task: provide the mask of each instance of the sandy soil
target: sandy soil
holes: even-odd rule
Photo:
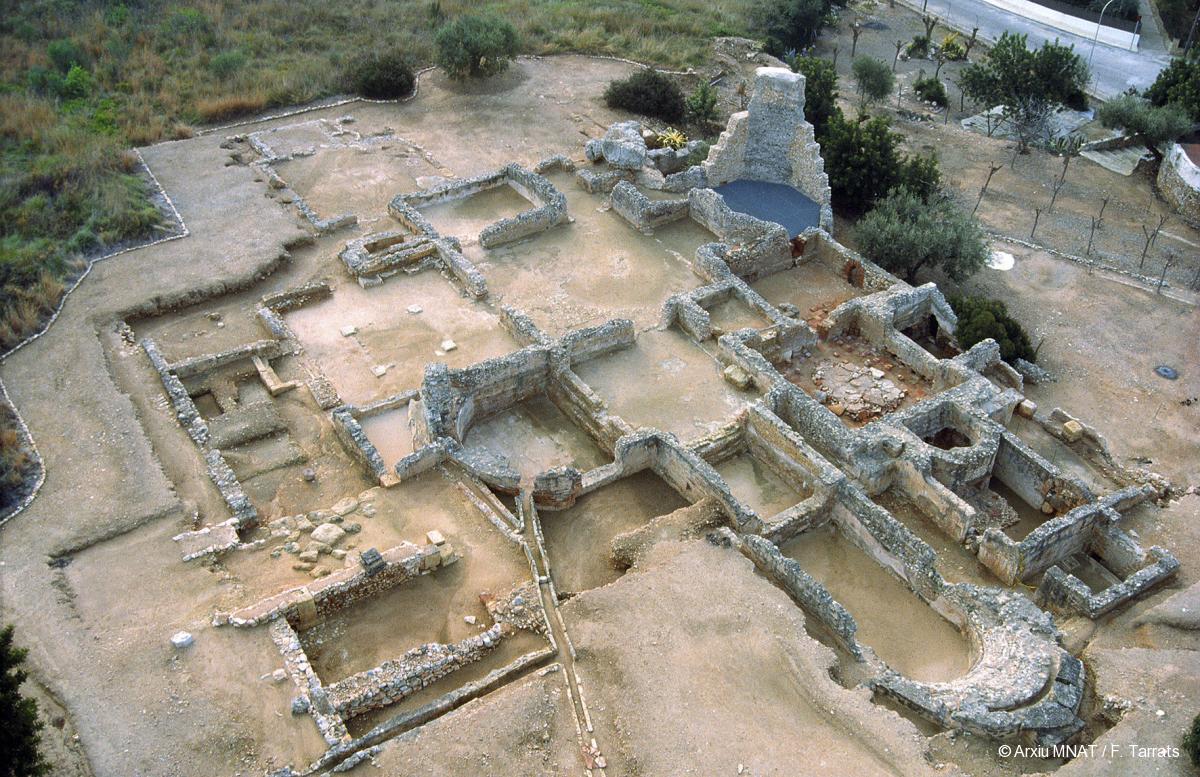
[[[608,403],[609,409],[635,426],[648,426],[674,433],[685,441],[704,436],[731,420],[736,413],[756,397],[751,391],[737,389],[722,378],[720,362],[677,329],[643,331],[632,346],[576,365],[574,371]]]
[[[738,774],[767,775],[895,775],[933,772],[921,759],[922,739],[907,721],[834,683],[829,674],[833,653],[805,635],[802,612],[733,551],[695,541],[686,545],[666,544],[618,582],[574,597],[562,610],[578,654],[577,667],[613,772],[631,775]]]

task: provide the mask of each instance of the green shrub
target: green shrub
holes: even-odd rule
[[[606,104],[611,108],[624,110],[656,118],[669,122],[676,122],[682,119],[686,110],[684,97],[678,86],[667,76],[651,68],[645,68],[636,72],[628,78],[611,82],[606,89],[604,95]]]
[[[817,139],[821,140],[830,121],[834,116],[841,117],[841,111],[837,104],[837,74],[831,62],[814,57],[799,56],[793,59],[791,68],[805,76],[805,117],[813,126]]]
[[[59,96],[65,99],[84,99],[90,96],[94,89],[94,82],[89,71],[78,65],[73,65],[67,75],[62,81],[58,91]]]
[[[59,39],[51,42],[47,47],[47,55],[56,69],[65,74],[75,65],[87,65],[88,61],[82,49],[75,43],[68,39]]]
[[[202,11],[192,8],[177,8],[169,13],[161,24],[161,35],[163,42],[172,45],[192,47],[197,46],[211,46],[215,39],[215,29],[213,23]]]
[[[1144,94],[1153,106],[1162,107],[1171,104],[1179,105],[1188,115],[1193,122],[1200,122],[1200,57],[1192,57],[1191,59],[1177,58],[1172,60],[1168,67],[1160,72],[1153,85]]]
[[[831,22],[830,14],[832,7],[830,0],[765,0],[752,11],[751,26],[764,40],[767,52],[780,57],[786,52],[807,48],[813,44],[825,26]]]
[[[930,43],[929,37],[924,35],[915,35],[904,51],[909,57],[918,58],[924,58],[928,56]]]
[[[925,101],[930,102],[942,107],[947,106],[948,98],[944,85],[939,79],[932,77],[918,78],[913,84],[914,90],[921,99]]]
[[[26,656],[26,650],[13,646],[13,627],[9,625],[0,631],[0,751],[5,755],[5,764],[0,764],[6,776],[22,777],[46,774],[49,768],[39,752],[41,723],[38,719],[36,701],[21,696],[19,689],[28,674],[21,668]]]
[[[451,78],[479,77],[491,75],[503,71],[518,51],[518,39],[516,30],[510,23],[493,15],[482,16],[466,15],[455,19],[439,31],[435,39],[438,63]]]
[[[243,68],[248,60],[246,54],[238,50],[218,52],[209,62],[209,68],[213,75],[222,81],[227,80]]]
[[[1010,317],[1002,301],[975,296],[953,296],[948,299],[958,318],[956,338],[962,348],[968,348],[985,339],[994,339],[1000,347],[1002,360],[1010,363],[1020,358],[1033,362],[1036,357],[1028,336],[1018,322]]]
[[[865,55],[860,55],[852,61],[852,74],[858,88],[863,108],[869,102],[876,102],[889,96],[893,87],[895,78],[889,66],[881,60]]]
[[[1183,738],[1182,742],[1184,751],[1189,757],[1193,765],[1200,767],[1200,715],[1197,715],[1193,720],[1189,729]]]
[[[889,122],[881,116],[870,119],[848,120],[837,114],[829,123],[822,145],[822,153],[832,192],[833,205],[842,212],[863,213],[869,210],[894,187],[905,186],[922,199],[930,199],[940,187],[940,171],[935,157],[904,157],[899,150],[900,136],[890,130]]]
[[[951,31],[943,39],[939,49],[941,55],[948,61],[960,61],[965,59],[967,55],[966,45],[961,42],[957,32]]]
[[[719,117],[717,106],[718,95],[715,89],[706,80],[685,100],[685,110],[688,120],[702,129],[706,129],[717,121]]]
[[[411,94],[415,85],[415,75],[403,55],[397,52],[386,52],[361,58],[353,64],[348,75],[348,89],[370,99],[391,99],[403,97]]]
[[[1175,103],[1168,103],[1162,106],[1156,106],[1136,95],[1125,94],[1101,105],[1098,111],[1098,117],[1104,126],[1121,128],[1130,133],[1139,135],[1149,149],[1158,155],[1158,145],[1172,141],[1191,128],[1192,123],[1182,105]]]

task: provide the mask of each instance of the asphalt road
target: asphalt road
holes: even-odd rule
[[[979,27],[981,38],[993,43],[1005,31],[1028,35],[1028,44],[1033,48],[1057,39],[1063,44],[1072,45],[1086,60],[1092,53],[1092,40],[1021,17],[991,5],[983,0],[929,0],[927,10],[941,19],[944,24],[969,34],[972,28]],[[1145,35],[1142,39],[1141,51],[1129,51],[1100,43],[1096,43],[1092,60],[1092,81],[1089,92],[1100,99],[1107,99],[1133,87],[1144,89],[1152,84],[1160,71],[1170,62],[1170,56],[1155,44],[1161,45],[1158,36]],[[918,0],[900,0],[902,4],[920,11],[924,4]]]

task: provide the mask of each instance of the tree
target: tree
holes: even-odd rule
[[[904,157],[899,150],[900,136],[891,131],[886,118],[847,120],[839,114],[832,117],[821,143],[826,171],[829,177],[834,206],[843,212],[864,213],[893,188],[903,185],[923,200],[935,195],[940,185],[940,171],[935,157]]]
[[[1175,139],[1190,129],[1192,122],[1181,104],[1171,102],[1156,107],[1146,100],[1135,95],[1124,94],[1099,107],[1098,116],[1104,126],[1120,128],[1132,134],[1138,135],[1157,159],[1163,157],[1158,147]]]
[[[830,120],[836,116],[841,118],[841,112],[837,104],[837,75],[833,65],[829,61],[813,57],[800,56],[793,60],[792,69],[805,76],[805,118],[813,125],[818,141],[822,138]]]
[[[1194,766],[1200,767],[1200,715],[1197,715],[1192,721],[1189,729],[1185,735],[1182,742],[1184,751],[1188,755],[1191,762]]]
[[[1026,47],[1026,36],[1005,32],[982,62],[970,65],[961,72],[961,88],[970,99],[987,107],[1001,105],[1005,119],[1010,121],[1018,137],[1018,151],[1027,153],[1030,143],[1047,135],[1049,116],[1059,104],[1078,105],[1087,102],[1083,92],[1089,77],[1088,65],[1070,47],[1048,42],[1035,52]]]
[[[902,187],[892,191],[857,224],[854,235],[863,253],[885,269],[903,275],[910,281],[914,280],[919,270],[926,267],[938,267],[955,281],[965,279],[983,267],[989,255],[988,244],[983,230],[974,218],[960,209],[948,197],[938,196],[928,201]]]
[[[1190,59],[1178,58],[1172,60],[1168,67],[1160,72],[1154,84],[1145,92],[1145,96],[1153,106],[1163,107],[1169,104],[1175,104],[1181,107],[1193,122],[1200,122],[1200,56],[1194,56]]]
[[[36,701],[21,697],[19,688],[28,675],[20,668],[27,651],[13,646],[13,627],[9,625],[0,631],[0,752],[4,757],[0,759],[0,777],[34,777],[47,773],[49,767],[44,761],[39,751],[39,734],[42,724],[38,719]]]
[[[718,95],[716,91],[706,80],[685,100],[685,111],[688,119],[705,132],[716,122],[719,116],[717,108]]]
[[[411,94],[415,85],[415,75],[403,56],[399,52],[388,51],[381,53],[367,56],[355,62],[348,73],[349,87],[355,92],[370,99],[389,99],[403,97]]]
[[[676,122],[684,117],[686,109],[685,99],[679,87],[667,76],[649,67],[638,71],[627,78],[610,82],[604,94],[606,104],[611,108],[624,110],[662,119],[668,122]]]
[[[994,339],[1000,347],[1001,358],[1010,364],[1019,358],[1031,362],[1035,361],[1036,351],[1032,347],[1028,336],[1018,322],[1010,317],[1002,301],[974,296],[952,296],[948,300],[958,319],[955,335],[960,346],[968,348],[986,339]]]
[[[876,102],[889,96],[894,84],[894,75],[884,61],[864,55],[854,58],[852,65],[852,74],[857,85],[861,100],[860,107],[864,109],[868,102]]]
[[[435,41],[438,50],[437,61],[451,78],[479,77],[491,75],[503,71],[518,51],[518,38],[515,28],[508,22],[493,15],[478,16],[467,15],[456,18],[437,33]]]
[[[766,50],[777,57],[790,50],[803,49],[813,44],[826,24],[831,7],[831,0],[768,0],[754,9],[751,26],[764,38]]]

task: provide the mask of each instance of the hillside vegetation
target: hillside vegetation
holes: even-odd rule
[[[63,283],[82,268],[82,258],[154,233],[159,216],[147,198],[132,147],[191,135],[193,126],[228,121],[275,106],[295,104],[346,91],[355,62],[369,53],[401,52],[415,67],[433,63],[436,31],[461,13],[488,11],[512,22],[519,32],[521,51],[540,54],[578,52],[622,56],[669,67],[683,67],[703,61],[713,36],[744,34],[752,1],[708,2],[701,0],[512,1],[490,3],[281,0],[201,0],[197,2],[34,0],[4,3],[0,27],[0,354],[37,329],[62,295]]]

